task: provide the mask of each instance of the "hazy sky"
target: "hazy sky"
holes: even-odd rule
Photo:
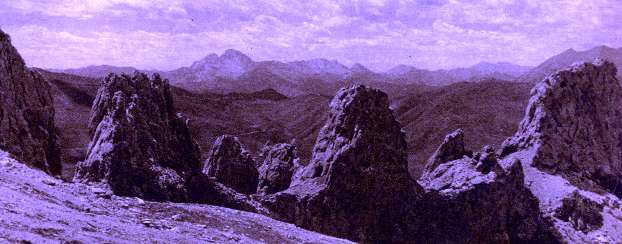
[[[12,36],[13,42],[30,66],[50,68],[65,68],[99,64],[122,65],[166,70],[188,65],[210,53],[222,53],[225,49],[234,48],[246,53],[255,60],[296,60],[322,57],[337,60],[348,65],[359,62],[375,70],[385,70],[397,64],[408,64],[431,69],[467,66],[483,61],[505,61],[526,65],[536,65],[547,58],[569,48],[581,50],[604,44],[614,47],[622,46],[622,0],[393,0],[345,1],[333,0],[311,1],[211,0],[15,0],[1,0],[0,5],[0,27]]]

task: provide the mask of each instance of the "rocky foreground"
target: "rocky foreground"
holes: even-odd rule
[[[34,243],[185,243],[350,243],[349,241],[326,236],[299,228],[291,224],[280,222],[262,215],[215,206],[201,204],[163,203],[146,201],[133,197],[120,197],[112,194],[110,188],[104,184],[92,184],[68,183],[26,166],[12,158],[6,152],[0,152],[0,230],[0,242],[16,243],[22,241]]]

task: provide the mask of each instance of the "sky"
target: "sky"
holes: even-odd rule
[[[481,61],[504,62],[534,66],[548,58],[569,48],[584,50],[599,45],[622,47],[622,1],[618,0],[352,0],[289,1],[237,0],[1,0],[0,5],[0,28],[11,35],[13,43],[30,66],[45,68],[72,68],[95,65],[133,66],[142,69],[170,70],[189,65],[211,53],[220,53],[231,48],[244,52],[256,61],[267,60],[289,61],[316,58],[335,59],[347,65],[360,63],[376,71],[383,71],[401,63],[427,69],[441,69],[470,66]]]

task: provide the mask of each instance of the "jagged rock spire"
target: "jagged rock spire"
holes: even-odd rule
[[[411,180],[407,172],[406,143],[400,126],[389,107],[388,96],[381,91],[363,86],[354,86],[341,89],[331,101],[329,115],[325,125],[319,133],[310,163],[295,178],[289,189],[271,196],[267,203],[277,217],[310,229],[363,242],[405,242],[411,234],[408,218],[412,205],[408,204],[416,199],[421,190],[415,181]]]
[[[191,137],[186,119],[176,112],[167,80],[163,80],[156,73],[151,80],[144,74],[136,72],[133,76],[111,74],[103,81],[93,105],[89,122],[92,139],[88,149],[87,158],[77,166],[76,179],[83,180],[104,180],[110,185],[115,194],[133,196],[156,200],[184,201],[186,199],[184,185],[185,179],[200,171],[199,151],[198,147]]]
[[[54,107],[49,85],[38,72],[32,71],[25,66],[25,62],[12,44],[9,36],[0,30],[0,149],[5,150],[13,155],[22,162],[40,169],[52,175],[59,175],[61,170],[60,154],[57,142],[57,134],[54,122]]]

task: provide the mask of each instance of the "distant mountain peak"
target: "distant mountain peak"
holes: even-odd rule
[[[401,75],[405,74],[409,72],[418,69],[413,66],[401,64],[394,67],[387,71],[388,74],[395,75]]]
[[[367,73],[372,71],[368,69],[368,68],[359,63],[355,63],[350,69],[352,72],[359,73]]]
[[[224,53],[220,56],[221,60],[223,58],[227,59],[232,58],[236,58],[247,59],[252,61],[252,59],[245,54],[240,51],[233,49],[228,49],[223,52]]]

